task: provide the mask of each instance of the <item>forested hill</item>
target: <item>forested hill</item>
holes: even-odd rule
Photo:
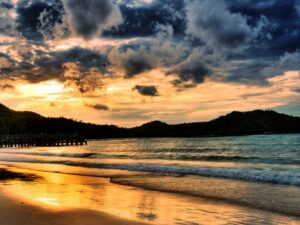
[[[20,112],[14,111],[1,104],[0,105],[0,135],[5,135],[9,133],[11,135],[15,134],[16,135],[24,134],[29,135],[38,135],[42,134],[55,135],[81,135],[87,138],[101,138],[120,137],[124,136],[124,135],[127,130],[111,125],[98,125],[76,121],[71,119],[67,119],[62,117],[58,118],[47,118],[33,112]]]
[[[247,135],[252,134],[296,133],[300,133],[300,118],[278,113],[270,110],[266,111],[258,110],[247,112],[233,112],[227,115],[208,122],[190,123],[171,125],[158,121],[154,121],[135,128],[122,128],[112,125],[97,125],[89,123],[80,122],[64,118],[47,118],[32,112],[19,112],[12,110],[1,104],[0,105],[0,135],[15,134],[38,135],[43,134],[54,135],[81,135],[87,138],[114,138],[137,137],[186,137],[209,136]]]
[[[233,112],[227,115],[218,118],[208,122],[188,123],[173,125],[166,124],[159,121],[155,121],[133,129],[132,130],[135,136],[147,136],[151,137],[154,136],[161,137],[159,136],[174,137],[178,136],[185,137],[210,136],[248,135],[253,134],[300,133],[300,117],[295,117],[282,114],[269,110],[267,111],[259,110],[247,112]]]

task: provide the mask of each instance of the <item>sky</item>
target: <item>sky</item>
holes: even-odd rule
[[[161,120],[172,124],[185,122],[206,121],[233,111],[247,111],[257,109],[271,109],[300,117],[300,0],[132,0],[0,0],[0,102],[16,110],[23,111],[34,111],[48,117],[65,117],[100,124],[114,124],[127,127],[136,126],[154,120]]]

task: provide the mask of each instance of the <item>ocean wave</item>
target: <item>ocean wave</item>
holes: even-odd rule
[[[217,155],[201,155],[189,154],[191,155],[185,154],[177,154],[173,155],[169,154],[144,154],[140,155],[134,154],[136,155],[128,154],[116,154],[94,153],[60,153],[42,152],[44,153],[36,152],[24,152],[6,151],[1,153],[9,154],[24,155],[40,156],[59,157],[82,158],[88,158],[111,159],[151,159],[168,160],[172,160],[195,161],[234,161],[253,160],[257,160],[261,158],[257,157],[246,157],[235,155],[231,156]]]
[[[261,159],[258,157],[246,157],[235,155],[231,156],[217,155],[197,156],[189,155],[178,155],[180,156],[175,156],[176,159],[182,160],[199,161],[223,161],[240,160],[254,160]]]
[[[195,175],[211,177],[215,177],[231,179],[243,180],[255,182],[260,182],[278,184],[300,186],[300,169],[268,168],[246,167],[236,167],[232,168],[228,167],[220,167],[198,166],[185,166],[169,164],[168,165],[148,164],[141,164],[117,163],[113,164],[107,163],[80,162],[68,161],[34,160],[20,159],[1,159],[2,161],[13,162],[39,163],[56,164],[61,164],[71,166],[84,167],[88,168],[111,169],[126,170],[130,171],[143,172],[164,173],[184,175]]]
[[[133,154],[114,154],[94,152],[78,153],[68,153],[38,152],[4,151],[0,151],[0,155],[2,154],[19,155],[42,156],[49,157],[77,158],[104,159],[112,159],[149,160],[161,160],[178,161],[211,162],[237,162],[242,163],[265,164],[288,165],[300,165],[300,159],[282,158],[263,158],[251,156],[229,155],[209,155],[187,154]]]
[[[221,152],[228,151],[228,149],[222,148],[209,148],[205,147],[199,148],[200,147],[196,148],[190,147],[192,148],[165,148],[147,149],[141,149],[136,150],[139,152],[143,152],[148,153],[146,152],[161,153],[198,153],[215,152]]]
[[[38,156],[42,156],[57,157],[61,157],[78,158],[86,158],[91,157],[95,155],[95,153],[60,153],[42,152],[20,152],[8,151],[2,152],[4,151],[0,152],[0,153],[16,155],[23,155]]]

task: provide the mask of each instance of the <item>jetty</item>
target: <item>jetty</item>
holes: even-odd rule
[[[1,136],[0,137],[0,148],[11,147],[32,147],[53,146],[72,146],[87,145],[87,141],[86,139],[82,137],[77,135],[71,136],[67,136],[45,135],[3,135]]]

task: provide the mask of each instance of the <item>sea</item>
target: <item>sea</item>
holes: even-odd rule
[[[0,149],[0,163],[8,167],[30,172],[38,173],[44,179],[31,183],[20,181],[12,181],[7,183],[10,190],[49,205],[92,209],[101,211],[125,218],[155,224],[179,224],[183,225],[216,224],[300,224],[300,134],[283,134],[281,135],[262,135],[223,137],[175,138],[108,139],[104,140],[89,140],[88,145],[84,146],[10,148]]]

